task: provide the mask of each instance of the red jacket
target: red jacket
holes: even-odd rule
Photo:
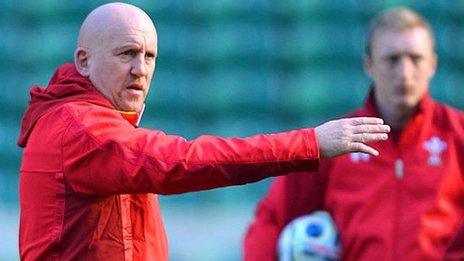
[[[444,259],[452,261],[457,260],[464,260],[464,220],[462,214],[464,207],[464,184],[462,174],[460,175],[449,175],[441,184],[438,190],[438,194],[434,205],[422,218],[422,227],[429,228],[423,230],[421,234],[422,244],[428,246],[441,246],[441,249],[447,246]],[[454,234],[452,239],[448,241],[448,236],[451,229]],[[459,224],[458,228],[453,227],[449,228],[450,223],[458,223]],[[460,165],[464,164],[461,159]]]
[[[464,260],[464,224],[463,217],[459,217],[461,222],[454,237],[450,241],[447,247],[444,260],[449,261],[455,261],[459,260],[460,261]],[[463,202],[461,200],[460,205],[462,208]]]
[[[343,249],[343,260],[422,260],[428,257],[433,259],[443,254],[443,241],[440,249],[430,249],[422,250],[418,240],[421,215],[433,204],[437,193],[437,188],[445,175],[463,175],[462,156],[464,152],[463,136],[464,117],[463,113],[434,101],[427,95],[422,101],[417,112],[401,132],[393,132],[388,140],[371,144],[380,152],[380,157],[372,157],[365,154],[353,153],[321,162],[320,170],[312,175],[305,173],[297,173],[278,178],[272,185],[268,194],[260,203],[257,209],[255,219],[248,231],[244,242],[245,260],[274,260],[276,256],[276,242],[283,227],[293,219],[318,209],[326,209],[331,213],[339,230]],[[372,94],[366,105],[353,114],[357,116],[378,116]],[[442,236],[448,240],[456,226],[455,222],[448,224],[447,234]],[[426,256],[427,252],[435,255]]]
[[[18,143],[24,150],[20,173],[20,226],[19,243],[21,260],[168,260],[167,243],[156,194],[172,194],[254,182],[267,177],[293,172],[318,168],[318,149],[313,129],[306,129],[270,135],[259,135],[245,139],[203,136],[191,141],[159,131],[134,127],[101,95],[87,79],[79,75],[71,63],[59,67],[46,90],[35,86],[31,90],[31,101],[23,119],[21,133]]]

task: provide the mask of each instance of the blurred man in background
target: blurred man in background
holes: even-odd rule
[[[45,89],[37,87],[31,88],[31,101],[23,119],[18,145],[24,148],[20,178],[20,224],[19,243],[21,260],[168,260],[167,243],[156,194],[173,194],[254,182],[267,177],[286,174],[293,171],[317,170],[320,157],[328,157],[354,151],[378,155],[377,151],[364,143],[371,141],[386,139],[389,128],[379,118],[363,117],[333,121],[312,129],[304,129],[268,135],[260,135],[242,139],[205,136],[189,141],[177,136],[167,135],[160,131],[137,128],[154,71],[157,54],[157,37],[154,24],[145,12],[135,6],[119,3],[112,3],[97,8],[89,14],[82,24],[75,53],[75,63],[60,66]]]
[[[364,105],[350,116],[375,116],[383,118],[392,128],[391,139],[370,144],[380,151],[380,158],[361,153],[356,153],[322,161],[320,171],[312,175],[297,173],[277,179],[272,185],[267,196],[258,205],[255,219],[249,228],[244,242],[245,260],[274,260],[276,256],[276,243],[284,226],[297,217],[322,208],[330,212],[340,233],[343,260],[420,260],[427,257],[434,259],[443,257],[445,246],[456,227],[457,219],[447,217],[446,229],[438,241],[434,238],[418,238],[438,236],[433,233],[420,233],[421,218],[435,201],[439,185],[445,177],[460,176],[463,172],[461,165],[463,149],[464,134],[463,130],[464,116],[462,112],[434,101],[429,95],[429,83],[436,70],[437,58],[434,49],[434,36],[429,24],[418,14],[408,8],[398,7],[380,14],[371,22],[367,37],[367,44],[365,60],[365,70],[374,83]],[[461,216],[462,209],[453,207],[451,216]],[[421,242],[435,242],[426,245]]]

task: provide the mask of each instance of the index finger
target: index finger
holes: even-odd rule
[[[354,125],[372,124],[384,124],[384,123],[383,119],[376,117],[352,117],[354,118],[349,118],[351,124]]]

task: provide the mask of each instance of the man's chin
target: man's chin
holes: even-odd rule
[[[402,110],[407,110],[416,108],[419,103],[419,101],[410,99],[401,99],[396,103],[397,107],[401,109]]]
[[[134,103],[127,103],[129,104],[124,104],[118,108],[116,108],[120,111],[131,112],[140,112],[142,110],[143,102],[142,104]]]

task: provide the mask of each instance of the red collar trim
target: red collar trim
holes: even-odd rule
[[[126,120],[132,125],[136,127],[138,127],[140,122],[145,108],[145,104],[143,104],[142,110],[139,112],[132,112],[122,111],[118,111],[122,117]]]

